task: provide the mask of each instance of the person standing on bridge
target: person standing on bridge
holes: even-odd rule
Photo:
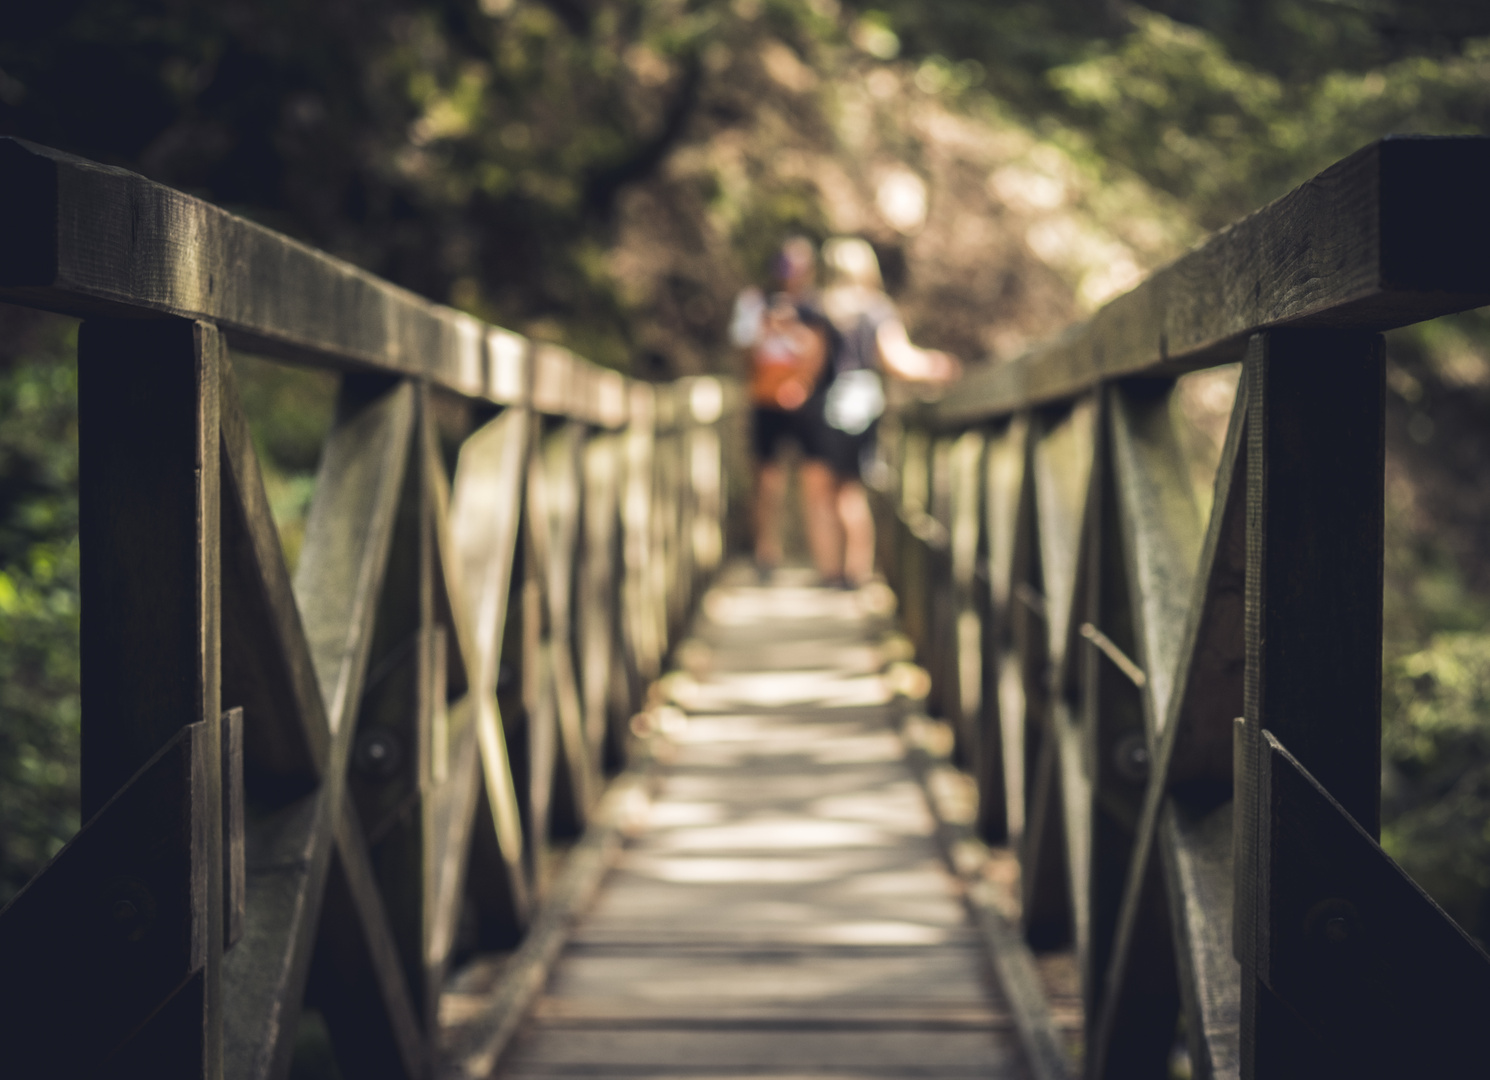
[[[788,479],[784,457],[788,444],[795,443],[803,454],[799,472],[805,530],[815,568],[825,581],[838,582],[843,576],[843,537],[836,505],[837,480],[824,458],[822,413],[825,379],[836,344],[836,333],[817,304],[814,288],[816,255],[812,242],[801,236],[786,239],[773,263],[773,277],[780,290],[768,298],[757,288],[744,289],[737,298],[730,330],[731,343],[749,352],[754,446],[756,464],[754,494],[755,560],[761,576],[766,579],[782,561],[781,517]]]
[[[958,377],[961,364],[948,353],[914,346],[892,300],[885,293],[877,257],[868,242],[851,236],[830,239],[822,247],[828,285],[822,296],[823,308],[841,340],[829,366],[823,393],[821,449],[834,478],[831,504],[838,514],[838,532],[843,538],[843,555],[838,561],[847,585],[860,586],[873,576],[875,543],[874,524],[862,478],[864,465],[873,458],[876,424],[887,403],[880,371],[907,381],[942,383]]]

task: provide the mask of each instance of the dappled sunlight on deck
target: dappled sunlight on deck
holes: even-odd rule
[[[504,1076],[962,1077],[1024,1075],[1008,1013],[953,878],[933,841],[936,825],[897,732],[904,641],[891,632],[892,595],[815,588],[789,580],[773,588],[729,582],[706,595],[693,635],[676,650],[681,669],[663,678],[665,717],[647,726],[655,767],[652,797],[589,911],[579,922],[499,1071]]]

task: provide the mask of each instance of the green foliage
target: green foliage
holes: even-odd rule
[[[75,323],[12,310],[0,310],[0,550],[0,823],[0,905],[9,900],[78,828],[78,744],[79,732],[78,653],[79,603],[77,525],[77,449]]]
[[[1331,70],[1307,81],[1291,82],[1234,58],[1215,36],[1155,13],[1135,13],[1131,32],[1114,42],[1094,45],[1083,59],[1051,69],[1047,77],[1069,119],[1087,131],[1101,153],[1126,164],[1158,186],[1182,198],[1204,226],[1217,229],[1283,192],[1372,139],[1391,133],[1460,133],[1482,129],[1490,115],[1490,40],[1468,40],[1446,56],[1412,56],[1366,71]]]
[[[266,492],[289,568],[295,570],[304,537],[304,529],[315,487],[315,478],[323,442],[333,420],[338,380],[331,372],[292,367],[240,353],[231,358],[242,402],[254,441]]]
[[[1462,925],[1483,939],[1490,928],[1490,632],[1436,633],[1424,648],[1389,662],[1384,688],[1384,758],[1388,767],[1384,798],[1384,846]]]
[[[1023,189],[1058,186],[1068,259],[1039,256],[1078,296],[1091,273],[1131,255],[1136,273],[1282,193],[1356,147],[1389,132],[1484,132],[1490,125],[1490,7],[1453,0],[1152,0],[1146,8],[1096,0],[458,0],[374,0],[316,5],[277,0],[78,0],[17,6],[0,37],[0,130],[129,168],[227,205],[422,293],[624,369],[685,340],[711,356],[732,290],[761,272],[783,231],[826,236],[833,220],[815,176],[771,171],[761,163],[802,153],[853,156],[826,103],[878,64],[910,112],[931,99],[989,135],[1030,145],[988,181]],[[1490,722],[1486,703],[1490,498],[1481,493],[1490,439],[1490,318],[1439,321],[1392,337],[1392,462],[1388,491],[1386,748],[1388,847],[1467,925],[1486,935]],[[78,711],[75,378],[70,324],[0,308],[0,903],[76,829]],[[294,564],[333,394],[330,378],[234,357],[286,555]],[[676,204],[647,221],[661,253],[628,249],[630,274],[614,263],[624,200],[660,174]],[[914,164],[926,145],[906,119],[878,134],[873,153]],[[760,73],[769,48],[788,74]],[[730,153],[720,132],[759,144]],[[709,223],[691,232],[675,227],[689,214]]]

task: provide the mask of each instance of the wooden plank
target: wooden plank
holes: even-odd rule
[[[305,793],[323,774],[331,737],[314,665],[262,479],[262,473],[230,363],[223,365],[221,382],[223,633],[223,697],[228,704],[243,707],[252,720],[245,728],[245,767],[256,797],[274,804]]]
[[[401,952],[354,810],[345,802],[336,822],[335,850],[322,906],[308,997],[323,1013],[340,1068],[352,1076],[418,1080],[428,1075],[421,1005],[406,977],[407,963]]]
[[[453,484],[447,471],[441,442],[451,437],[433,422],[424,426],[422,467],[426,477],[424,486],[431,505],[433,540],[435,622],[441,627],[446,638],[445,650],[447,663],[443,675],[445,696],[452,702],[461,698],[470,690],[476,646],[464,577],[465,567],[455,542],[452,506]],[[432,779],[439,781],[442,766],[431,758]],[[465,424],[459,434],[462,446],[471,433]],[[432,410],[438,409],[441,400],[437,397],[431,401]]]
[[[79,334],[79,410],[81,587],[89,599],[80,634],[83,697],[81,791],[83,817],[90,817],[185,724],[204,723],[206,786],[201,800],[181,807],[206,834],[208,936],[200,1015],[163,1014],[158,1023],[185,1023],[189,1028],[161,1038],[189,1040],[202,1046],[202,1069],[211,1075],[221,1064],[220,944],[223,940],[222,841],[219,387],[224,345],[213,327],[177,320],[154,322],[90,320]]]
[[[356,709],[366,668],[376,602],[386,563],[414,419],[412,387],[401,386],[377,395],[356,386],[344,389],[323,457],[294,586],[332,735],[323,782],[314,792],[252,821],[247,834],[247,908],[243,939],[224,957],[226,1062],[232,1075],[252,1078],[280,1076],[288,1069],[331,854],[335,816],[340,810]]]
[[[480,696],[473,691],[472,680],[479,666],[475,628],[472,623],[469,592],[464,581],[464,562],[455,542],[451,489],[433,425],[424,426],[425,490],[432,500],[435,648],[446,657],[434,656],[430,748],[426,795],[428,836],[426,956],[434,969],[432,984],[444,985],[447,965],[456,940],[468,876],[481,775],[475,716]]]
[[[1113,430],[1130,575],[1148,593],[1135,611],[1149,669],[1148,712],[1158,732],[1107,976],[1111,1003],[1121,999],[1140,957],[1153,948],[1152,902],[1155,846],[1161,853],[1193,1066],[1205,1076],[1235,1074],[1239,996],[1236,967],[1228,951],[1216,952],[1218,926],[1230,934],[1230,918],[1211,909],[1231,894],[1230,845],[1199,824],[1188,830],[1183,823],[1207,820],[1229,793],[1230,745],[1218,745],[1231,717],[1241,708],[1241,605],[1245,576],[1245,438],[1248,392],[1245,378],[1239,386],[1218,469],[1211,515],[1194,575],[1187,575],[1190,541],[1184,494],[1166,489],[1189,482],[1170,457],[1174,440],[1147,387],[1118,397]],[[1110,1003],[1099,1020],[1093,1054],[1100,1067],[1107,1068],[1107,1046],[1122,1022],[1117,1006]],[[1189,593],[1176,647],[1173,619],[1181,592]],[[1174,663],[1172,679],[1163,678],[1164,663]]]
[[[623,759],[626,734],[623,725],[629,718],[612,709],[613,666],[621,661],[619,644],[621,627],[617,602],[620,582],[619,505],[621,469],[619,437],[609,435],[592,436],[585,445],[583,512],[584,555],[578,616],[580,623],[580,678],[585,732],[597,771]]]
[[[512,335],[450,308],[432,303],[348,263],[212,205],[138,175],[8,137],[0,141],[0,180],[6,191],[0,229],[7,238],[7,257],[0,271],[0,294],[15,302],[81,316],[157,313],[215,322],[238,348],[294,360],[419,377],[466,395],[507,404],[521,399],[527,386],[509,372]],[[598,423],[617,424],[623,417],[615,402],[614,376],[567,352],[561,361],[546,357],[543,364],[583,381],[610,385],[604,405],[584,394],[561,404]]]
[[[547,515],[541,531],[535,530],[535,537],[541,537],[546,571],[542,583],[546,614],[546,639],[547,665],[562,758],[557,765],[562,814],[556,823],[558,835],[573,836],[581,832],[598,783],[587,744],[580,688],[575,667],[574,597],[579,556],[584,429],[572,421],[546,437],[535,462],[541,470],[541,485],[530,484],[530,499],[541,491],[540,506],[535,506],[532,513]]]
[[[630,422],[624,436],[625,479],[622,505],[624,574],[622,588],[625,637],[630,680],[638,694],[660,674],[663,649],[652,585],[647,576],[652,554],[653,492],[653,460],[656,394],[650,386],[631,387]]]
[[[1071,649],[1087,576],[1083,563],[1086,523],[1092,511],[1092,486],[1098,403],[1088,398],[1067,411],[1036,418],[1030,454],[1030,568],[1021,602],[1034,616],[1020,648],[1027,668],[1024,680],[1027,705],[1038,708],[1039,735],[1030,794],[1028,826],[1023,845],[1025,931],[1033,944],[1049,947],[1073,934],[1079,954],[1086,950],[1089,925],[1086,897],[1090,868],[1090,785],[1082,733],[1071,718],[1067,692],[1073,690],[1075,666]],[[1040,636],[1037,648],[1030,639]]]
[[[1028,444],[1028,420],[1020,415],[1009,422],[999,433],[990,437],[986,460],[984,503],[988,602],[982,624],[985,673],[984,700],[986,738],[999,738],[1003,773],[999,787],[1003,800],[1002,822],[1006,836],[1017,842],[1025,826],[1025,706],[1017,659],[1011,654],[1016,647],[1015,625],[1023,610],[1015,611],[1012,607],[1017,529]],[[985,839],[994,839],[993,828],[984,827]],[[990,792],[980,792],[980,811]]]
[[[1398,137],[1373,142],[1279,199],[1233,225],[1101,309],[1089,322],[1011,363],[986,367],[962,380],[955,392],[927,411],[935,424],[966,424],[1040,403],[1073,397],[1108,379],[1143,373],[1176,372],[1240,359],[1247,334],[1274,327],[1311,326],[1383,330],[1490,303],[1490,271],[1479,254],[1490,245],[1490,212],[1482,198],[1481,179],[1490,168],[1490,139],[1479,137]]]
[[[1059,753],[1054,732],[1042,735],[1034,767],[1029,775],[1027,819],[1019,850],[1021,902],[1020,907],[1022,932],[1031,946],[1041,950],[1056,948],[1073,940],[1075,923],[1075,899],[1069,869],[1073,863],[1066,848],[1067,832],[1063,822],[1065,801],[1062,797]]]
[[[648,1030],[604,1031],[546,1030],[539,1027],[514,1048],[511,1069],[519,1075],[538,1070],[610,1076],[648,1069],[672,1070],[679,1068],[739,1075],[786,1069],[798,1073],[818,1071],[893,1070],[895,1076],[916,1077],[953,1075],[985,1076],[1017,1067],[1019,1052],[1013,1039],[990,1032],[891,1030],[876,1034],[860,1031],[775,1031],[766,1039],[753,1032]]]
[[[536,1001],[529,1015],[549,1030],[560,1028],[625,1028],[640,1026],[742,1030],[770,1032],[783,1029],[833,1029],[998,1030],[1013,1027],[1010,1013],[982,1002],[965,1005],[934,1004],[918,1006],[897,1000],[878,1001],[871,999],[838,1008],[814,1002],[809,1012],[792,1002],[754,1004],[710,1002],[648,1003],[610,997],[593,999],[545,996]]]
[[[462,447],[452,498],[452,541],[460,559],[462,588],[466,591],[474,641],[472,695],[484,790],[477,830],[478,854],[495,854],[500,864],[482,862],[472,870],[481,876],[480,907],[488,916],[484,923],[489,929],[506,924],[506,934],[515,935],[527,919],[529,888],[524,863],[524,841],[514,779],[497,702],[506,628],[520,526],[531,419],[525,410],[509,410],[472,435]],[[453,895],[442,909],[453,919],[458,898]]]
[[[439,1050],[438,1076],[452,1080],[484,1080],[508,1046],[530,1004],[540,992],[576,915],[589,905],[620,844],[622,813],[632,792],[643,784],[640,774],[618,777],[596,808],[584,838],[571,849],[560,874],[523,941],[503,969],[500,982],[487,997],[485,1009],[457,1029],[445,1031]]]
[[[233,708],[223,714],[221,722],[221,758],[222,822],[224,934],[223,949],[230,949],[242,935],[246,901],[246,862],[244,764],[244,716],[242,708]]]
[[[1111,442],[1120,512],[1118,526],[1127,575],[1132,584],[1133,622],[1136,632],[1133,655],[1146,674],[1145,719],[1150,739],[1155,743],[1167,720],[1181,657],[1187,614],[1205,535],[1172,411],[1173,383],[1140,383],[1117,387],[1111,396]]]
[[[403,487],[378,603],[356,724],[347,789],[366,837],[368,856],[421,1027],[433,1027],[441,965],[430,965],[427,934],[430,923],[430,818],[426,795],[429,785],[436,659],[441,631],[434,625],[435,557],[432,480],[426,464],[431,421],[427,388],[415,386],[415,420],[403,470]],[[335,1014],[355,1030],[370,1022],[345,1011]],[[349,983],[361,978],[355,967],[345,975]],[[338,913],[327,911],[323,925]]]
[[[1149,867],[1134,921],[1125,927],[1121,917],[1154,745],[1146,674],[1141,686],[1094,643],[1099,634],[1119,656],[1141,655],[1135,613],[1143,604],[1134,596],[1142,579],[1130,578],[1118,468],[1119,420],[1112,414],[1120,410],[1108,393],[1094,476],[1094,507],[1088,524],[1086,626],[1095,628],[1081,657],[1081,707],[1092,788],[1087,810],[1090,833],[1086,905],[1088,928],[1087,949],[1078,951],[1082,980],[1089,1076],[1107,1075],[1106,1060],[1135,1076],[1163,1071],[1172,1047],[1179,1003],[1164,890],[1157,864]],[[1115,984],[1107,978],[1120,934],[1132,933],[1144,962],[1129,967],[1126,978]],[[1104,1029],[1104,1010],[1110,1006],[1115,1020]]]
[[[1259,736],[1259,848],[1268,874],[1256,914],[1256,976],[1323,1039],[1336,1074],[1371,1078],[1416,1075],[1453,1076],[1475,1074],[1490,1060],[1490,1031],[1483,1022],[1490,1009],[1490,958],[1380,848],[1373,837],[1268,729]]]
[[[892,986],[896,1002],[972,1007],[987,1002],[989,993],[978,952],[962,946],[886,949],[870,946],[807,950],[798,948],[737,946],[737,952],[680,950],[663,946],[644,946],[632,949],[582,950],[567,952],[545,991],[553,998],[604,999],[701,1015],[718,1006],[754,1004],[784,1007],[788,1002],[802,1015],[814,1015],[824,1003],[843,1008],[856,1001],[880,1000]]]
[[[1073,634],[1072,619],[1079,590],[1080,552],[1095,451],[1097,400],[1088,398],[1065,414],[1043,420],[1035,437],[1032,456],[1037,541],[1040,549],[1041,582],[1050,660],[1058,671],[1063,669]]]
[[[907,759],[926,790],[928,805],[936,815],[936,835],[948,864],[964,879],[966,899],[1019,1036],[1026,1064],[1035,1080],[1066,1080],[1078,1072],[1063,1047],[1033,956],[1022,932],[1003,913],[989,881],[983,877],[983,861],[958,857],[971,846],[976,847],[966,823],[953,822],[941,811],[941,803],[932,792],[929,777],[935,760],[925,746],[907,738]]]
[[[1379,832],[1382,535],[1384,448],[1383,341],[1372,334],[1289,331],[1257,336],[1248,352],[1248,643],[1245,705],[1249,719],[1274,732],[1366,830]]]
[[[1195,1078],[1234,1078],[1240,1075],[1239,1033],[1241,1005],[1240,969],[1231,951],[1231,905],[1234,889],[1232,854],[1232,805],[1229,801],[1211,809],[1169,800],[1160,819],[1157,838],[1174,927],[1174,951],[1177,959],[1189,1056]]]
[[[87,823],[50,863],[0,913],[0,955],[6,976],[0,980],[0,1033],[4,1037],[7,1068],[16,1076],[88,1075],[204,969],[221,931],[221,901],[210,910],[208,880],[220,871],[209,863],[202,803],[218,794],[217,776],[209,776],[206,751],[207,725],[199,721],[181,728]],[[203,1004],[200,987],[172,1029],[188,1049],[190,1075],[203,1075]],[[162,1065],[161,1059],[146,1053],[142,1066]]]
[[[1242,965],[1242,1075],[1292,1076],[1313,1069],[1320,1047],[1258,977],[1266,948],[1257,919],[1271,889],[1267,849],[1258,846],[1265,826],[1256,770],[1264,729],[1275,734],[1358,823],[1374,836],[1379,830],[1384,369],[1381,338],[1364,332],[1295,330],[1256,335],[1248,349],[1246,663],[1243,746],[1237,767],[1235,952]]]

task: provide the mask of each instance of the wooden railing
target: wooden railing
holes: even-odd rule
[[[733,388],[709,377],[646,385],[422,299],[308,247],[147,179],[13,140],[0,140],[0,299],[84,317],[78,345],[82,591],[82,830],[0,915],[0,1072],[7,1076],[284,1077],[307,992],[324,1017],[344,1077],[429,1077],[437,1065],[438,997],[455,950],[512,948],[543,903],[557,841],[577,835],[622,755],[625,728],[701,584],[721,560],[727,460],[735,445],[718,423],[738,411]],[[233,373],[237,349],[344,372],[296,570],[288,572]]]
[[[1490,1067],[1490,960],[1379,848],[1383,531],[1384,330],[1490,302],[1490,139],[1401,139],[1372,144],[1188,254],[1051,345],[966,379],[940,402],[905,409],[886,423],[888,568],[934,688],[930,704],[955,726],[961,763],[977,778],[982,838],[1016,846],[1021,868],[1020,929],[1034,948],[1074,948],[1082,982],[1085,1076],[1165,1077],[1180,1017],[1195,1077],[1477,1076]],[[1243,368],[1206,519],[1202,518],[1172,403],[1178,374],[1239,360]],[[1035,1054],[1036,1074],[1055,1077],[1079,1066]]]

